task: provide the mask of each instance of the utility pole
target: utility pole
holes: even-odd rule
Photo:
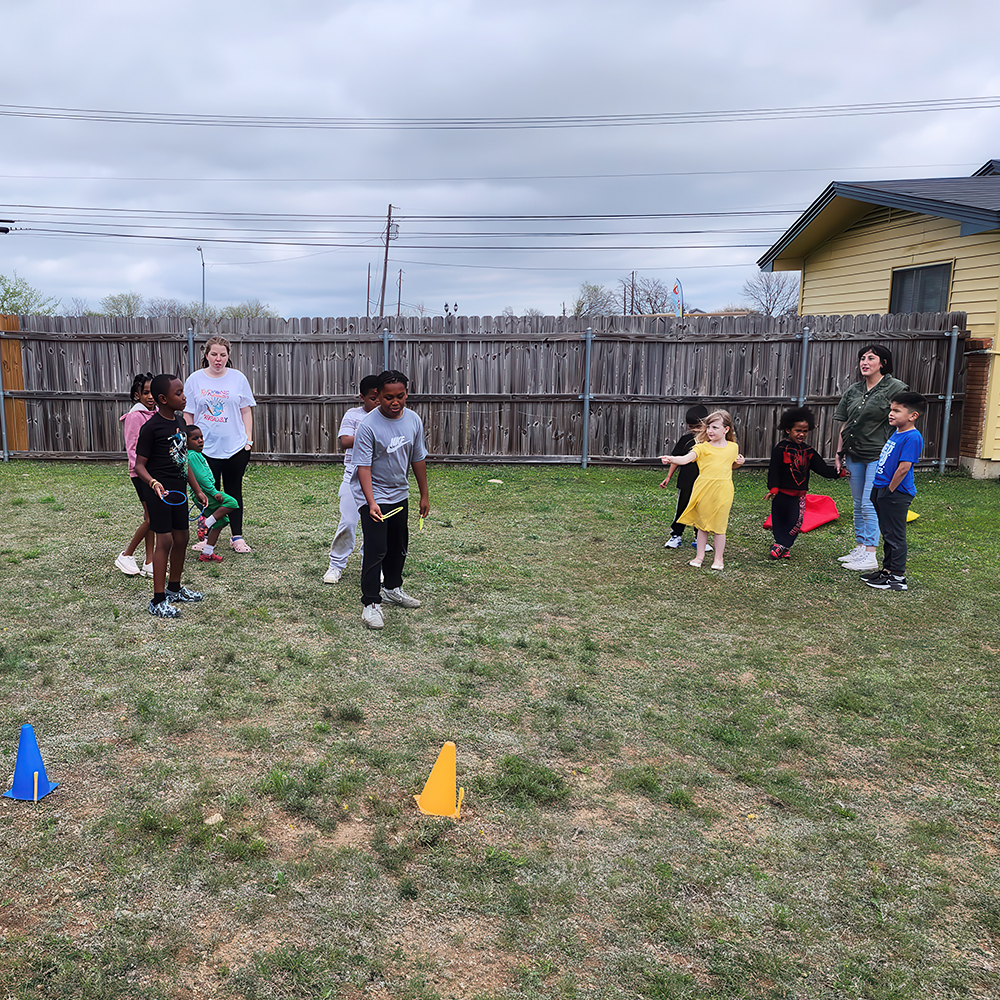
[[[202,274],[202,311],[201,320],[204,324],[205,318],[205,309],[206,305],[205,288],[205,262],[203,250],[201,244],[196,247],[201,256]]]
[[[631,303],[630,314],[635,315],[635,271],[633,270],[631,274]]]
[[[397,320],[400,316],[401,310],[401,289],[403,273],[402,269],[399,270],[398,285],[397,312]]]
[[[392,207],[391,202],[388,207],[387,222],[386,228],[384,261],[379,310],[379,319],[384,318],[384,311],[389,245],[392,223],[391,219]]]
[[[368,272],[366,296],[366,319],[370,319],[370,295],[371,273],[371,266],[369,262],[368,267]]]

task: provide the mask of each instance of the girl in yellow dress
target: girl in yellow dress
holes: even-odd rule
[[[704,559],[709,532],[714,534],[714,561],[711,568],[718,571],[724,569],[724,556],[728,518],[734,495],[732,468],[743,465],[746,458],[739,452],[734,436],[732,416],[725,410],[716,410],[708,415],[701,429],[695,436],[695,447],[684,456],[662,456],[661,463],[682,465],[697,462],[699,474],[695,482],[689,504],[677,521],[697,528],[696,556],[689,564],[700,569]]]

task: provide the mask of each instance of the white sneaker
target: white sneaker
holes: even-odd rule
[[[342,575],[342,570],[335,567],[330,567],[323,577],[323,583],[328,584],[334,584],[338,583]]]
[[[421,601],[406,594],[401,587],[391,589],[383,588],[382,595],[384,599],[404,607],[405,608],[417,608],[421,607]]]
[[[364,606],[362,617],[364,624],[371,629],[378,630],[384,628],[384,621],[380,604],[372,604]]]
[[[842,568],[852,571],[861,572],[871,572],[879,569],[878,561],[875,553],[864,550],[862,555],[853,561],[842,563]]]
[[[139,575],[140,570],[133,555],[127,555],[121,552],[114,561],[114,566],[126,575],[130,576]]]
[[[705,552],[712,552],[713,548],[711,544],[706,543]],[[697,542],[692,540],[691,545],[692,549],[697,547]]]
[[[862,553],[866,551],[865,546],[858,544],[848,554],[838,557],[838,561],[843,562],[850,562],[854,561],[860,557]]]
[[[678,548],[682,543],[682,535],[671,535],[668,540],[664,543],[664,547],[670,549]]]
[[[143,565],[139,571],[141,576],[145,578],[153,578],[153,565],[151,562]]]

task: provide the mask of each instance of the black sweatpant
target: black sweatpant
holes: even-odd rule
[[[363,533],[363,553],[361,583],[363,605],[381,604],[381,588],[394,589],[402,587],[402,573],[408,549],[408,501],[379,503],[384,514],[400,505],[403,509],[380,522],[373,519],[367,503],[359,508],[360,520]],[[380,573],[384,578],[384,583],[380,581]]]
[[[215,479],[216,488],[229,494],[238,502],[239,508],[228,515],[233,538],[243,535],[243,514],[244,510],[242,486],[243,478],[250,459],[250,452],[244,448],[228,458],[221,459],[205,456]]]
[[[675,510],[675,519],[671,526],[671,536],[682,536],[685,528],[690,526],[679,522],[678,518],[688,506],[696,477],[689,482],[682,481],[678,487],[677,503]]]
[[[905,576],[907,553],[906,528],[908,511],[914,497],[897,489],[892,492],[886,487],[876,487],[871,490],[870,498],[875,508],[883,543],[883,568],[892,574],[901,577]]]
[[[790,548],[801,531],[805,510],[805,495],[795,496],[778,492],[771,497],[771,508],[772,532],[775,542],[785,548]]]

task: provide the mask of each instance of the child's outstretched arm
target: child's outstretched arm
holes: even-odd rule
[[[697,455],[696,450],[692,450],[685,455],[681,456],[661,456],[660,460],[662,464],[668,464],[676,466],[686,465],[696,461]]]

